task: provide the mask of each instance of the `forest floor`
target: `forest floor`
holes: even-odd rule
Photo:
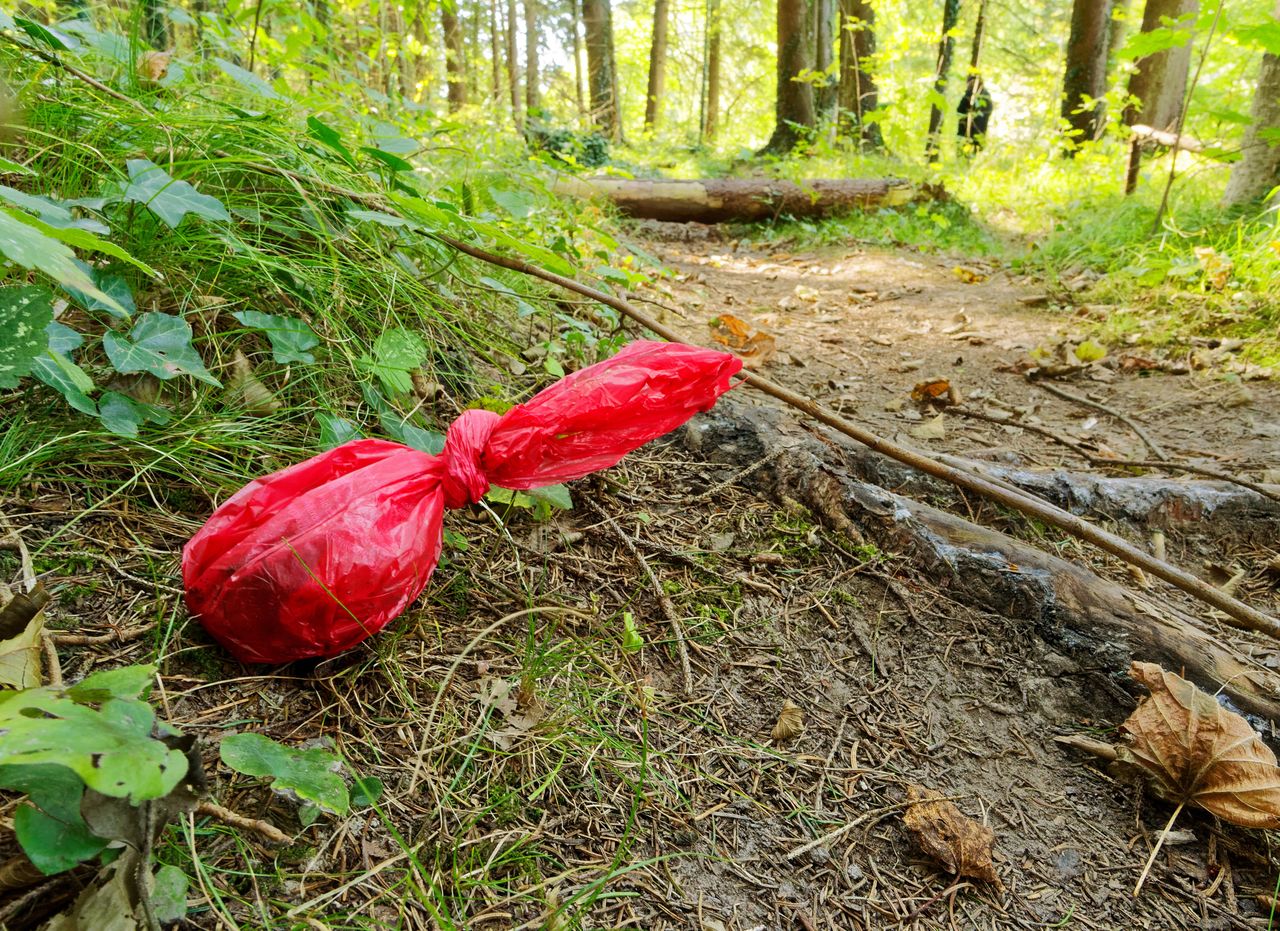
[[[191,927],[284,927],[764,929],[1269,928],[1279,858],[1270,835],[1222,826],[1203,813],[1186,811],[1139,898],[1131,890],[1169,811],[1053,737],[1079,733],[1108,736],[1134,707],[1117,671],[1098,668],[1026,623],[957,598],[949,582],[902,555],[852,540],[748,474],[761,452],[705,447],[697,421],[671,441],[642,450],[613,471],[574,486],[576,507],[543,524],[513,511],[500,529],[481,509],[448,518],[452,542],[427,596],[387,631],[337,660],[265,670],[234,665],[185,615],[177,585],[179,547],[206,515],[158,509],[145,495],[81,512],[72,486],[43,485],[4,506],[61,591],[48,619],[61,633],[63,675],[160,656],[163,716],[206,741],[249,727],[289,743],[330,739],[358,774],[379,776],[388,788],[378,810],[301,825],[295,803],[209,765],[221,804],[280,826],[297,839],[284,849],[217,822],[191,821],[158,854],[193,875]],[[1118,417],[1047,392],[1024,374],[1037,347],[1051,369],[1085,336],[1093,308],[993,266],[854,245],[795,254],[714,239],[675,242],[650,229],[644,245],[670,268],[667,322],[707,344],[712,320],[730,314],[774,337],[755,342],[762,371],[891,437],[933,452],[1032,468],[1090,466],[1046,434],[945,413],[910,398],[916,384],[945,379],[970,409],[1019,417],[1103,457],[1150,458],[1146,442]],[[1234,369],[1230,344],[1164,359],[1137,344],[1049,382],[1135,420],[1167,454],[1270,483],[1280,450],[1280,386]],[[1236,593],[1274,613],[1280,594],[1263,567],[1277,556],[1276,527],[1223,529],[1189,523],[1166,528],[1170,558],[1213,581],[1244,568]],[[914,844],[902,818],[908,786],[936,789],[993,831],[997,884],[951,876]],[[1131,584],[1121,566],[988,505],[936,499]],[[84,876],[73,872],[0,917],[19,928],[67,901]],[[1274,643],[1224,631],[1256,663],[1280,665]],[[711,417],[746,418],[766,402],[739,389]],[[772,736],[785,701],[797,705],[805,727],[790,738]],[[625,642],[623,611],[632,613],[640,641]],[[1115,527],[1145,545],[1151,528]]]

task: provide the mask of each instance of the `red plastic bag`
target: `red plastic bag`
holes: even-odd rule
[[[438,457],[380,439],[356,440],[246,485],[219,508],[184,547],[182,565],[187,606],[212,635],[242,661],[272,663],[335,655],[357,644],[399,615],[424,590],[441,552],[443,510],[477,502],[492,485],[520,490],[564,482],[613,465],[626,454],[712,406],[742,365],[733,355],[683,345],[640,341],[631,344],[612,358],[570,375],[503,415],[469,409],[449,427],[443,452]]]

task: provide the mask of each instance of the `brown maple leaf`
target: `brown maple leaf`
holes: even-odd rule
[[[1118,748],[1117,767],[1146,776],[1153,793],[1177,805],[1194,804],[1227,821],[1247,828],[1280,828],[1280,770],[1275,756],[1244,718],[1222,707],[1215,699],[1176,674],[1164,670],[1156,664],[1134,662],[1129,674],[1151,692],[1121,727],[1130,740]]]
[[[994,832],[988,827],[965,815],[941,793],[920,786],[908,785],[907,800],[910,804],[904,815],[904,822],[920,849],[938,861],[953,875],[971,877],[1001,886],[992,859]]]

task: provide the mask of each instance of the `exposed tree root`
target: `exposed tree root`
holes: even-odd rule
[[[1156,603],[1101,577],[1084,566],[1047,553],[1027,543],[861,479],[875,475],[867,452],[842,441],[785,436],[773,413],[726,400],[685,433],[706,457],[741,465],[766,455],[782,443],[789,447],[769,472],[776,492],[808,503],[819,516],[837,509],[857,524],[862,534],[890,551],[910,553],[921,567],[962,600],[987,610],[1029,622],[1040,637],[1093,666],[1109,670],[1117,683],[1127,687],[1125,673],[1133,659],[1155,662],[1176,670],[1211,693],[1221,690],[1243,712],[1280,721],[1280,677],[1249,659],[1191,617],[1170,605]],[[890,484],[896,464],[878,478]]]

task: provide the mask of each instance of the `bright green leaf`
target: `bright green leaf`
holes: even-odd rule
[[[286,747],[260,734],[243,733],[226,736],[219,745],[222,761],[234,771],[250,776],[271,778],[275,790],[294,792],[302,802],[309,802],[329,812],[342,815],[349,810],[348,788],[338,772],[341,765],[339,758],[330,751],[320,748],[302,750]]]
[[[390,228],[396,228],[412,226],[411,222],[401,217],[379,211],[365,210],[348,210],[347,216],[359,222],[372,222]]]
[[[315,116],[309,116],[306,121],[309,135],[340,156],[345,163],[352,167],[357,167],[358,163],[350,151],[342,141],[341,134]]]
[[[91,833],[80,812],[85,785],[73,771],[60,765],[45,764],[26,766],[10,765],[0,766],[0,787],[29,795],[29,803],[19,806],[13,817],[15,834],[26,855],[43,874],[50,875],[65,871],[98,854],[109,842]]]
[[[569,490],[563,483],[539,488],[529,489],[526,493],[535,500],[542,501],[557,509],[568,510],[573,509],[573,501]]]
[[[91,379],[70,357],[70,353],[79,347],[84,340],[79,333],[54,320],[46,329],[48,346],[44,354],[33,362],[32,375],[42,382],[60,392],[71,407],[91,416],[97,416],[97,405],[88,395],[95,387]]]
[[[183,374],[189,375],[216,387],[221,387],[221,383],[206,370],[199,355],[191,343],[192,333],[190,325],[182,318],[156,312],[141,315],[127,339],[110,330],[103,336],[103,346],[111,362],[119,373],[148,372],[163,380],[168,380]]]
[[[245,325],[265,332],[272,347],[274,360],[280,364],[299,363],[313,363],[317,360],[310,351],[319,345],[319,338],[306,322],[298,318],[274,315],[252,310],[232,313],[233,317]]]
[[[360,438],[360,430],[354,422],[323,411],[316,416],[320,424],[320,444],[323,449],[331,449],[355,439]]]
[[[636,625],[632,612],[624,611],[622,616],[623,624],[623,636],[622,647],[625,652],[635,652],[643,648],[645,642]]]
[[[229,221],[230,216],[223,204],[214,197],[200,193],[187,181],[174,179],[161,167],[146,159],[128,159],[127,166],[131,182],[124,192],[125,200],[144,204],[170,228],[176,228],[189,212],[211,221]]]
[[[0,763],[19,765],[54,764],[69,767],[90,787],[105,795],[140,800],[166,796],[178,783],[187,770],[186,756],[151,737],[155,721],[154,709],[142,702],[110,698],[97,710],[76,702],[50,687],[0,693]]]
[[[20,378],[32,373],[35,362],[46,350],[49,338],[46,329],[53,320],[52,307],[52,294],[46,286],[28,286],[0,287],[0,389],[17,387]]]
[[[67,689],[67,696],[80,703],[98,703],[111,698],[124,699],[145,699],[150,693],[155,683],[156,665],[140,664],[99,671],[91,674],[76,684]]]
[[[98,400],[98,411],[102,424],[111,432],[118,435],[132,438],[137,436],[141,425],[150,422],[165,424],[170,420],[168,411],[158,406],[139,402],[121,393],[108,391]]]
[[[77,266],[74,253],[49,232],[59,232],[43,226],[38,219],[21,214],[17,215],[7,208],[0,208],[0,252],[17,265],[44,273],[61,285],[73,287],[109,304],[114,303],[109,296],[100,291],[91,278]],[[124,308],[116,308],[123,314]]]

